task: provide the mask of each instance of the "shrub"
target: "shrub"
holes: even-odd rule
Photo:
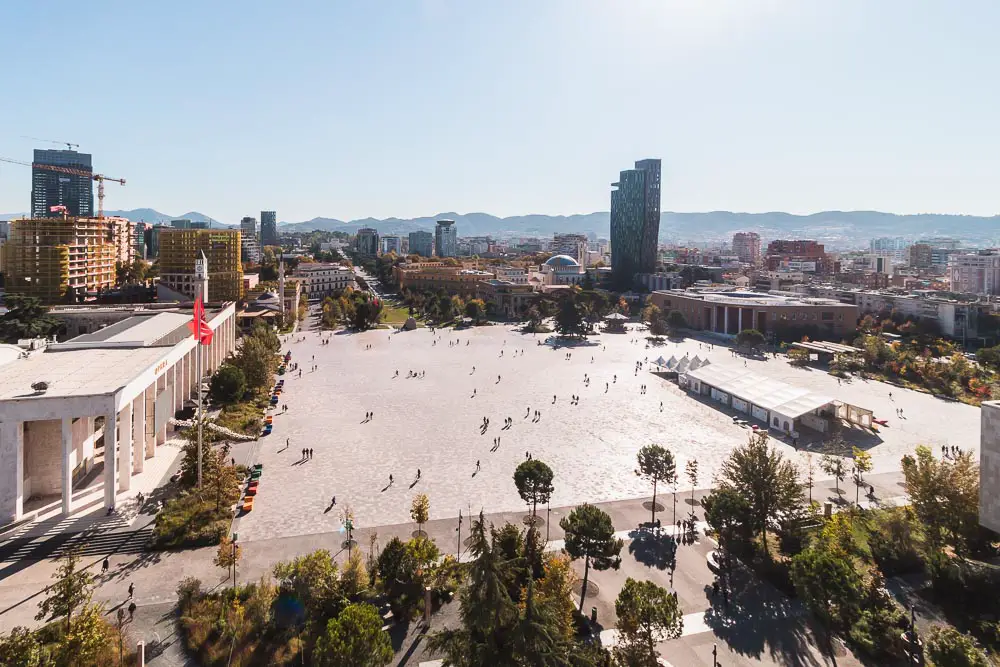
[[[214,401],[227,404],[236,402],[243,398],[247,389],[247,384],[244,372],[239,368],[231,364],[226,363],[221,366],[211,379],[210,388],[210,396]]]
[[[154,542],[160,548],[185,548],[218,544],[222,537],[227,533],[232,516],[229,506],[225,505],[218,510],[214,499],[203,498],[194,491],[184,493],[168,502],[155,519]]]
[[[201,581],[194,577],[185,577],[179,584],[177,588],[178,606],[182,611],[194,602],[202,597]]]
[[[937,667],[990,667],[990,661],[982,650],[977,646],[972,638],[949,626],[932,628],[927,643],[927,655]]]

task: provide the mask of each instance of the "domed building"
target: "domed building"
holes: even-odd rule
[[[563,253],[549,258],[541,267],[544,284],[549,285],[576,285],[583,282],[587,270],[575,259]]]

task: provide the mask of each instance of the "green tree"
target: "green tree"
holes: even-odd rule
[[[722,486],[712,490],[702,501],[706,521],[717,537],[720,549],[727,553],[735,545],[747,542],[752,538],[752,523],[751,508],[746,499],[730,486]]]
[[[554,473],[548,465],[539,460],[532,459],[523,462],[516,468],[514,476],[515,485],[522,500],[532,508],[532,518],[537,516],[536,508],[539,503],[543,504],[548,503],[554,488],[553,483]]]
[[[70,622],[56,647],[55,654],[56,664],[72,667],[89,667],[93,665],[111,664],[112,656],[116,654],[117,644],[112,636],[112,630],[103,617],[104,610],[101,606],[87,603],[80,607],[77,617]]]
[[[613,525],[609,515],[597,507],[589,504],[584,504],[574,509],[560,521],[560,527],[564,530],[565,549],[573,560],[584,559],[585,567],[581,593],[580,610],[584,607],[590,566],[599,571],[612,568],[617,570],[620,566],[620,552],[623,546],[623,540],[615,538]]]
[[[5,297],[4,302],[7,312],[0,316],[0,338],[3,342],[16,343],[18,339],[49,337],[60,333],[64,327],[60,321],[48,314],[48,308],[42,305],[40,299],[35,297],[25,296],[14,293],[8,293]]]
[[[847,468],[844,460],[842,457],[831,455],[824,455],[821,460],[820,467],[825,473],[834,477],[835,481],[835,490],[839,497],[840,494],[839,484],[846,478]]]
[[[40,621],[50,621],[58,618],[65,617],[68,623],[72,621],[73,612],[79,609],[90,600],[93,586],[93,577],[87,570],[80,567],[80,554],[75,550],[71,550],[59,559],[59,565],[52,577],[57,581],[47,589],[47,596],[39,606],[39,611],[34,618]]]
[[[228,536],[223,536],[218,548],[214,561],[217,567],[227,569],[227,577],[236,571],[236,567],[242,556],[242,548],[231,540]]]
[[[914,456],[908,455],[902,458],[905,487],[917,516],[926,527],[928,536],[934,546],[939,546],[947,537],[952,540],[957,551],[963,555],[967,553],[970,542],[978,532],[979,472],[970,452],[962,452],[950,461],[938,461],[927,446],[919,445]]]
[[[261,324],[255,327],[251,334],[243,337],[239,341],[237,350],[231,363],[243,372],[248,389],[253,390],[260,389],[270,384],[276,364],[275,354],[279,348],[276,336],[266,325]]]
[[[41,647],[33,632],[21,626],[13,628],[9,634],[0,636],[0,664],[9,667],[37,667],[41,665],[42,654]]]
[[[465,305],[465,315],[470,318],[475,322],[479,322],[485,319],[486,310],[486,306],[483,300],[479,299],[470,299]]]
[[[677,310],[671,310],[666,317],[666,325],[673,331],[686,327],[687,323],[683,313]]]
[[[429,500],[426,494],[420,493],[414,497],[411,505],[410,514],[411,518],[418,526],[418,534],[423,534],[422,525],[428,521],[429,515]]]
[[[455,316],[454,303],[451,298],[451,297],[446,294],[441,294],[437,300],[437,311],[440,321],[444,322],[452,320]]]
[[[659,307],[650,301],[647,301],[648,305],[643,308],[641,315],[642,320],[652,328],[653,324],[662,318],[662,313]]]
[[[935,626],[931,631],[927,641],[927,655],[936,667],[990,667],[990,661],[983,651],[978,647],[973,639],[950,626]]]
[[[558,311],[556,315],[556,323],[559,333],[564,336],[583,336],[583,316],[575,295],[571,293],[563,297],[560,302]]]
[[[692,459],[687,462],[685,468],[686,476],[691,485],[691,515],[694,516],[694,495],[698,482],[698,463],[696,459]]]
[[[626,581],[615,603],[617,626],[621,636],[620,646],[624,655],[633,658],[625,664],[657,666],[656,644],[662,640],[679,638],[683,629],[683,618],[676,599],[668,590],[650,581],[637,581],[630,577]],[[633,661],[637,657],[641,662]]]
[[[224,363],[212,377],[210,384],[210,396],[216,402],[229,404],[234,403],[242,399],[246,392],[247,384],[245,375],[240,368],[230,363]]]
[[[863,587],[861,578],[849,557],[839,549],[822,547],[817,545],[805,550],[792,558],[790,574],[798,596],[812,612],[825,621],[841,629],[849,628],[858,614]]]
[[[731,489],[744,498],[749,506],[751,527],[755,533],[760,535],[764,552],[768,554],[767,531],[770,522],[780,522],[801,510],[803,501],[802,492],[794,465],[788,461],[775,449],[769,446],[767,432],[750,434],[748,443],[735,449],[721,467],[718,487]]]
[[[303,604],[306,619],[317,622],[337,616],[342,607],[343,601],[337,566],[328,550],[321,549],[287,562],[280,562],[273,567],[273,574],[281,591],[286,594],[292,595]]]
[[[766,339],[762,333],[755,329],[745,329],[737,334],[736,342],[739,347],[748,347],[754,349],[758,349],[764,345],[766,341]]]
[[[375,606],[366,603],[348,604],[337,617],[328,621],[324,632],[318,637],[313,658],[316,665],[323,667],[381,667],[390,663],[394,654],[389,634],[382,629],[383,621]]]
[[[638,467],[635,471],[636,475],[644,478],[653,483],[653,491],[651,523],[655,524],[656,498],[658,484],[664,482],[671,483],[676,477],[676,464],[672,453],[661,445],[651,444],[642,447],[637,455]]]

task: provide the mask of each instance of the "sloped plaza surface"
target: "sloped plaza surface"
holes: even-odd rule
[[[281,402],[289,411],[274,410],[274,432],[259,441],[254,457],[265,469],[253,511],[240,519],[238,529],[242,541],[340,530],[342,508],[349,503],[360,527],[407,523],[413,495],[428,493],[431,519],[523,509],[512,480],[515,468],[528,454],[549,464],[555,472],[553,506],[648,497],[651,487],[634,474],[636,453],[644,444],[657,443],[669,448],[677,458],[682,490],[690,487],[682,471],[692,457],[699,462],[699,487],[709,486],[722,461],[749,433],[716,405],[685,394],[675,383],[634,367],[648,358],[698,355],[716,364],[737,365],[874,411],[890,423],[877,434],[860,433],[860,440],[874,456],[875,472],[898,470],[900,457],[920,443],[978,449],[979,409],[881,383],[856,380],[843,384],[820,370],[793,368],[781,357],[746,361],[715,341],[693,339],[647,348],[643,332],[597,335],[576,346],[545,345],[548,334],[524,334],[507,325],[458,330],[346,333],[301,332],[288,337],[284,346],[301,370],[286,374]],[[805,454],[775,437],[776,446],[805,467]],[[302,460],[302,448],[313,448],[312,459]]]

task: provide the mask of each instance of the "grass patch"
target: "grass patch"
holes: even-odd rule
[[[410,316],[408,306],[395,306],[384,303],[382,313],[382,322],[388,324],[403,325]]]
[[[231,504],[236,498],[217,505],[216,499],[207,497],[207,493],[200,494],[195,490],[185,492],[169,501],[155,518],[154,543],[158,548],[169,549],[190,548],[218,544],[227,532],[232,520]]]
[[[267,390],[261,389],[254,394],[251,398],[237,403],[224,406],[220,415],[215,423],[219,425],[237,432],[255,436],[260,433],[263,423],[263,415],[269,403],[269,394]]]

